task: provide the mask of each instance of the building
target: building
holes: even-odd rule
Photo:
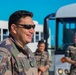
[[[33,36],[32,41],[31,43],[27,44],[30,48],[32,51],[32,52],[36,52],[35,51],[37,47],[38,41],[42,39],[43,40],[44,39],[43,30],[43,25],[42,24],[38,24],[38,22],[36,21],[34,21],[35,25],[36,25],[35,30],[35,32]],[[1,41],[6,38],[9,34],[8,27],[8,21],[6,21],[0,20],[0,41]],[[51,44],[51,30],[49,28],[50,32],[49,34],[50,36],[48,41],[49,45],[50,48]]]
[[[35,31],[31,44],[30,42],[28,45],[32,51],[33,52],[36,50],[37,46],[37,42],[42,39],[43,39],[43,26],[37,23],[39,22],[35,21],[33,22],[36,24]],[[1,41],[7,37],[9,33],[8,30],[8,21],[4,21],[0,20],[0,41]]]
[[[0,20],[0,41],[1,41],[7,37],[8,35],[8,23],[9,22]]]

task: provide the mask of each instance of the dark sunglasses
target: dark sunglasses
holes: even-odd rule
[[[26,29],[30,29],[33,28],[34,30],[35,26],[36,25],[24,24],[17,24],[15,25],[21,26]]]

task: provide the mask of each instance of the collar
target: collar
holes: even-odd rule
[[[21,45],[20,47],[12,35],[9,35],[9,39],[14,43],[19,52],[21,52],[27,56],[28,59],[29,57],[29,49],[26,45],[25,48],[22,48]]]

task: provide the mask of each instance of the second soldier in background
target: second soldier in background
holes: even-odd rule
[[[51,65],[51,58],[49,56],[48,52],[45,51],[46,44],[45,43],[43,40],[40,40],[38,43],[38,47],[35,53],[34,52],[36,60],[38,68],[38,75],[49,75],[49,72],[48,71]]]

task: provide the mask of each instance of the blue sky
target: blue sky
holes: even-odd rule
[[[43,24],[43,21],[44,19],[47,15],[57,11],[59,7],[60,9],[60,7],[68,4],[75,3],[76,1],[76,0],[1,0],[0,3],[0,20],[4,20],[8,21],[8,19],[11,13],[17,10],[28,10],[33,12],[34,14],[34,15],[33,19],[38,21],[40,23],[38,24]]]
[[[44,24],[44,18],[48,15],[55,12],[61,7],[68,4],[75,3],[76,1],[76,0],[1,0],[0,3],[0,20],[4,20],[8,21],[8,19],[11,13],[12,14],[14,11],[19,10],[27,10],[33,12],[34,15],[33,20],[37,20],[39,24]],[[55,32],[53,28],[55,28],[54,25],[50,25],[51,30],[51,34],[52,38],[51,41],[52,45],[54,42],[53,42],[55,35],[54,37]]]

